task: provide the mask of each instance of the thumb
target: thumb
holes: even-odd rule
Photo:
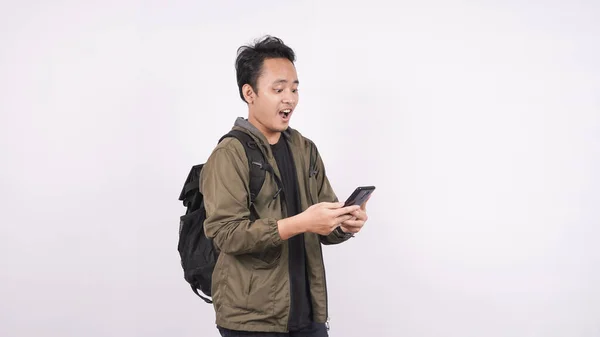
[[[344,203],[342,202],[322,202],[321,205],[326,208],[329,209],[338,209],[342,207],[343,207]]]

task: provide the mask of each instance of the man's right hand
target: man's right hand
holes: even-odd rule
[[[338,226],[345,221],[350,219],[354,216],[351,213],[359,209],[359,206],[353,206],[343,207],[344,203],[339,202],[337,203],[323,202],[311,206],[302,213],[300,214],[305,232],[311,232],[327,236]]]
[[[327,236],[338,226],[345,221],[353,218],[352,213],[361,208],[357,205],[353,206],[343,207],[344,203],[339,202],[337,203],[323,202],[311,206],[303,212],[295,216],[277,221],[281,238],[285,240],[295,235],[306,232],[311,232]]]

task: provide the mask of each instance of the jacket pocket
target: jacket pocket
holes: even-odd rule
[[[282,250],[283,245],[278,246],[270,248],[262,252],[254,254],[251,254],[251,262],[254,269],[269,269],[277,265],[280,261]]]
[[[247,311],[246,301],[250,288],[250,284],[252,276],[252,266],[248,265],[244,263],[234,256],[226,256],[230,259],[227,264],[227,274],[221,279],[223,291],[220,295],[223,297],[223,304],[235,310]]]
[[[227,277],[227,271],[225,263],[224,265],[224,260],[226,257],[222,254],[220,254],[216,262],[213,272],[211,282],[211,292],[212,298],[215,303],[220,303],[220,297],[223,291],[222,287],[224,286],[223,282]]]
[[[262,261],[258,261],[253,265],[253,269],[251,274],[249,287],[245,305],[248,310],[253,312],[260,316],[269,316],[273,313],[275,305],[275,290],[279,285],[281,279],[279,264],[280,258],[278,258],[268,263]]]

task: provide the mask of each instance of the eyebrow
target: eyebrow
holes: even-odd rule
[[[289,82],[288,81],[284,79],[280,79],[278,80],[273,82],[273,84],[285,83]],[[296,84],[299,84],[299,80],[296,80],[292,83]]]

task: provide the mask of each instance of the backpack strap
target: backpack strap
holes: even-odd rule
[[[198,296],[208,304],[212,304],[213,302],[213,301],[206,297],[201,295],[198,291],[196,287],[193,285],[191,285],[191,288],[196,295]]]
[[[270,172],[276,180],[278,186],[278,190],[272,199],[278,198],[277,197],[282,190],[282,184],[279,178],[274,173],[273,169],[264,156],[263,152],[259,149],[258,145],[251,136],[244,132],[239,130],[232,130],[222,137],[219,142],[228,137],[233,137],[239,140],[242,144],[244,146],[249,165],[250,177],[250,207],[254,204],[256,198],[265,180],[265,171]]]

